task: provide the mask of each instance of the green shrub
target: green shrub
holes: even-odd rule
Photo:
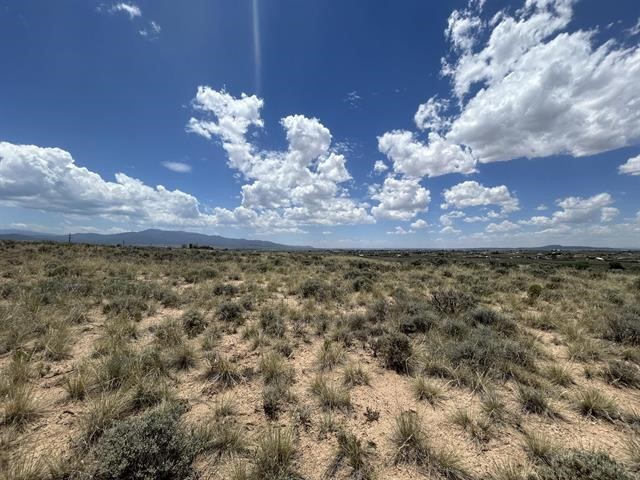
[[[264,333],[278,337],[282,337],[286,332],[286,326],[285,321],[280,312],[274,309],[265,309],[260,312],[259,325]]]
[[[528,297],[530,301],[533,301],[540,297],[541,293],[542,295],[543,287],[539,284],[531,284],[527,290]]]
[[[92,455],[96,462],[91,468],[91,477],[97,480],[136,479],[142,480],[171,479],[188,479],[192,477],[192,464],[196,451],[191,439],[180,422],[181,409],[174,406],[164,405],[142,415],[117,422],[107,430],[97,444]]]

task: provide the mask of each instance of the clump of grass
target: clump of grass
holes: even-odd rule
[[[490,421],[484,418],[471,416],[467,410],[459,409],[452,415],[451,420],[470,434],[473,439],[482,443],[486,442],[492,437],[492,429]]]
[[[613,361],[608,363],[601,372],[602,376],[606,382],[612,385],[620,387],[640,388],[640,368],[632,363],[618,360]]]
[[[369,385],[370,381],[370,376],[364,368],[360,363],[350,363],[345,366],[343,373],[343,384],[349,387],[364,385]]]
[[[421,421],[417,413],[410,411],[400,412],[396,419],[395,425],[392,435],[392,440],[396,448],[393,459],[394,463],[414,463],[430,472],[448,479],[466,479],[470,478],[465,472],[458,457],[452,452],[435,452],[430,445]]]
[[[63,387],[66,391],[69,398],[75,400],[80,400],[84,399],[87,393],[88,387],[87,375],[83,369],[79,369],[66,376],[63,383]]]
[[[294,470],[294,458],[295,454],[294,437],[292,430],[284,428],[272,427],[268,427],[258,440],[255,454],[254,467],[250,478],[257,479],[292,480],[297,477]]]
[[[283,382],[288,384],[293,381],[293,371],[286,361],[286,359],[276,352],[271,351],[262,356],[259,366],[260,373],[262,374],[265,384],[269,384],[279,382]]]
[[[218,397],[214,405],[213,409],[213,413],[214,417],[219,418],[234,416],[237,412],[237,408],[235,402],[231,396],[224,395]]]
[[[621,417],[620,411],[615,401],[604,393],[594,388],[588,388],[580,391],[577,396],[576,401],[578,411],[583,415],[587,417],[604,419],[612,421]]]
[[[532,480],[536,478],[532,468],[512,461],[508,461],[497,465],[496,466],[489,476],[489,480]]]
[[[13,425],[22,426],[32,421],[40,415],[40,408],[34,397],[32,388],[27,384],[13,385],[9,390],[3,402],[3,412],[2,423],[8,425]]]
[[[320,404],[323,408],[328,410],[349,408],[351,404],[349,390],[341,386],[328,382],[325,377],[321,375],[317,375],[311,383],[310,388],[311,392],[318,397]]]
[[[509,415],[505,402],[495,390],[489,390],[483,393],[480,407],[483,414],[489,420],[501,424],[505,423],[508,419]]]
[[[284,403],[292,400],[293,398],[290,389],[289,381],[282,379],[266,384],[262,392],[263,404],[263,410],[269,419],[277,419]]]
[[[551,364],[545,371],[545,376],[549,382],[555,385],[563,387],[568,387],[575,383],[571,374],[568,368],[555,364]]]
[[[453,315],[467,310],[473,307],[475,303],[472,297],[465,293],[457,290],[449,289],[437,289],[432,292],[431,300],[430,303],[434,308],[442,313]]]
[[[207,452],[219,457],[232,454],[242,454],[248,452],[248,441],[245,432],[242,427],[227,417],[218,417],[212,421],[199,425],[192,433],[193,438],[199,452]]]
[[[526,452],[531,458],[537,462],[548,462],[552,455],[557,451],[557,447],[543,434],[531,431],[524,434],[524,448]]]
[[[130,411],[132,406],[132,400],[130,396],[122,392],[116,392],[108,394],[102,394],[96,398],[90,400],[85,413],[81,418],[80,423],[84,439],[87,443],[91,443],[98,439],[105,431],[113,425],[115,421],[123,417],[126,413]]]
[[[412,383],[412,389],[415,397],[419,400],[425,400],[434,406],[440,402],[443,398],[443,391],[438,385],[421,376],[413,378]]]
[[[224,388],[229,388],[236,385],[242,381],[243,377],[237,365],[231,360],[220,354],[213,354],[207,358],[207,377],[220,385]]]
[[[345,355],[343,348],[337,343],[335,343],[328,339],[326,339],[323,343],[318,355],[317,359],[320,370],[330,370],[344,361]]]
[[[325,475],[328,478],[335,478],[337,471],[344,462],[350,467],[351,471],[349,477],[359,480],[372,480],[374,477],[374,470],[370,460],[373,455],[373,450],[371,445],[365,443],[353,434],[343,431],[339,431],[337,436],[338,444],[337,451],[333,461]]]
[[[579,337],[568,344],[568,349],[571,359],[582,362],[590,362],[602,359],[603,353],[601,344],[596,340],[586,337]]]
[[[168,363],[174,368],[178,370],[188,370],[196,365],[196,352],[191,346],[185,343],[176,346],[168,352]]]
[[[628,440],[626,446],[626,451],[629,464],[633,471],[640,472],[640,437],[637,433],[631,435]]]
[[[539,389],[520,385],[518,391],[518,397],[524,412],[551,417],[557,417],[558,413],[554,410],[547,399],[545,392]]]
[[[70,329],[67,325],[60,323],[55,323],[49,326],[49,327],[40,341],[45,358],[54,361],[58,361],[68,357],[69,356],[71,335]]]

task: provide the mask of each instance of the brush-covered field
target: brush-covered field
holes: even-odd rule
[[[548,479],[636,479],[640,468],[640,267],[638,262],[567,265],[532,261],[467,261],[464,255],[414,255],[409,262],[344,253],[235,252],[194,249],[131,248],[4,242],[0,246],[0,478],[15,479],[330,479]]]

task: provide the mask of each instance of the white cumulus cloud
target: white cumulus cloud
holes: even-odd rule
[[[492,187],[486,187],[475,181],[465,181],[450,188],[443,191],[443,195],[445,202],[440,206],[444,209],[452,207],[460,209],[479,206],[494,205],[500,206],[503,213],[509,213],[519,210],[519,202],[517,198],[513,196],[507,187],[503,185]]]
[[[640,175],[640,155],[630,158],[623,164],[618,167],[619,174],[627,174],[637,176],[635,175]]]

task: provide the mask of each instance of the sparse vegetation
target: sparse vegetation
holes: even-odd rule
[[[608,269],[609,261],[618,261],[617,252],[599,252],[606,261],[593,261],[583,253],[473,252],[244,252],[193,248],[173,249],[3,242],[0,251],[0,478],[62,479],[105,478],[183,478],[280,479],[428,477],[450,479],[490,478],[500,480],[628,479],[640,473],[637,396],[640,389],[638,341],[640,307],[637,284],[640,268],[626,257],[623,270]]]

